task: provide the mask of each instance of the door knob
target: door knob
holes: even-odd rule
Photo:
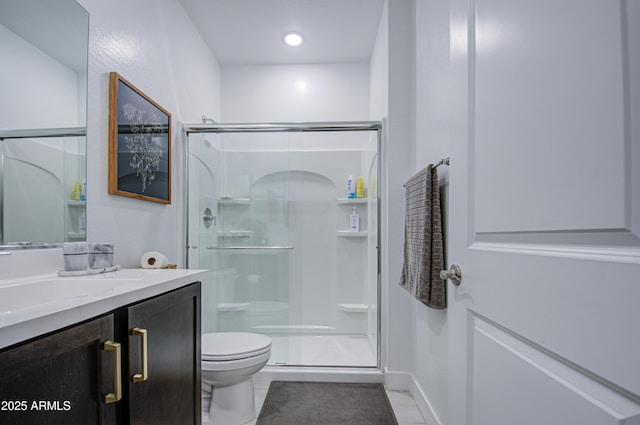
[[[457,264],[452,264],[449,271],[445,270],[440,271],[440,278],[444,280],[450,279],[455,286],[460,285],[462,276],[461,269]]]

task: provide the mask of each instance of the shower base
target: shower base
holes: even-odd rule
[[[336,367],[377,367],[377,356],[366,335],[304,334],[284,335],[280,334],[268,334],[272,341],[271,357],[267,366],[313,366]]]

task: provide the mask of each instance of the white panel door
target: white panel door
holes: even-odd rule
[[[449,425],[574,425],[640,424],[640,1],[630,0],[451,0],[451,65],[454,93],[450,178],[449,262],[461,265],[462,285],[449,284],[450,362]]]

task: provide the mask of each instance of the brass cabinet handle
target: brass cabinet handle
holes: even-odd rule
[[[115,342],[111,341],[106,341],[104,344],[104,350],[111,351],[115,351],[114,358],[114,393],[110,393],[105,396],[105,403],[108,404],[116,402],[122,399],[122,388],[121,365],[121,347],[120,343]]]
[[[134,383],[146,381],[148,378],[148,366],[147,346],[147,330],[140,328],[133,328],[131,332],[132,335],[141,337],[141,373],[133,374],[133,381]]]

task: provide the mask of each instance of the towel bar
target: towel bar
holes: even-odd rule
[[[448,157],[444,157],[446,158],[441,158],[439,162],[434,165],[433,165],[432,169],[434,169],[440,166],[441,165],[450,165],[450,158]],[[402,185],[404,186],[402,187],[406,187],[406,183]]]
[[[449,165],[450,163],[450,159],[451,158],[447,157],[445,158],[440,159],[440,161],[436,164],[435,164],[433,168],[437,168],[439,166],[444,164],[445,165]]]

